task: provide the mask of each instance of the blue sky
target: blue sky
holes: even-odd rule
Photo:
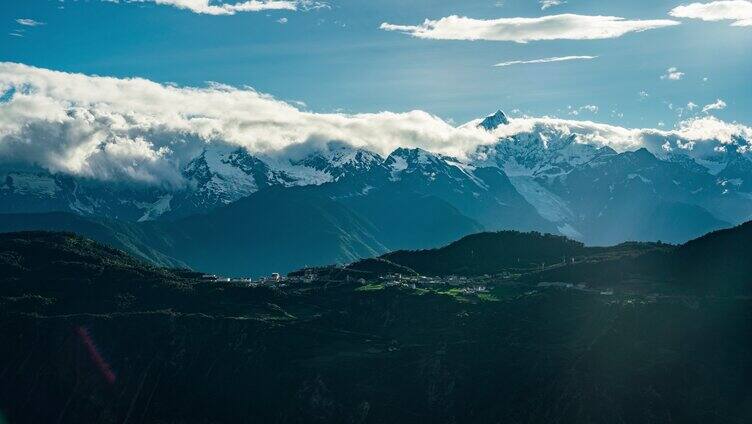
[[[732,26],[729,20],[710,22],[668,16],[671,9],[688,2],[659,0],[609,1],[574,0],[543,10],[535,0],[465,0],[461,1],[331,0],[328,8],[247,12],[226,16],[214,16],[154,3],[115,3],[97,0],[30,0],[0,2],[0,61],[22,63],[47,69],[121,77],[137,77],[195,87],[211,80],[236,86],[248,86],[288,101],[302,100],[314,112],[366,112],[423,110],[459,124],[500,108],[536,116],[549,115],[572,119],[585,119],[631,127],[656,127],[660,121],[668,128],[721,98],[727,107],[711,112],[723,120],[751,124],[752,98],[752,27]],[[682,24],[629,33],[620,37],[597,40],[561,40],[528,42],[421,39],[400,32],[380,30],[381,23],[413,26],[455,14],[483,20],[519,17],[533,18],[556,14],[607,15],[636,20],[674,19]],[[583,55],[597,57],[593,59],[493,67],[495,63]],[[677,112],[691,101],[698,106],[693,112]],[[661,78],[672,67],[680,79]],[[30,19],[44,25],[22,25],[17,19]]]

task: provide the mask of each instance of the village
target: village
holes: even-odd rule
[[[205,274],[201,276],[202,281],[210,283],[231,283],[253,288],[261,287],[280,288],[317,284],[332,283],[348,283],[355,284],[366,290],[376,288],[397,287],[414,290],[429,289],[443,289],[448,287],[458,294],[473,295],[482,295],[490,292],[492,288],[500,283],[515,283],[515,274],[505,273],[494,275],[483,275],[475,277],[455,276],[434,277],[418,275],[389,274],[372,278],[354,278],[350,276],[338,280],[324,278],[312,271],[301,274],[294,274],[286,276],[279,273],[274,273],[257,279],[225,277],[212,274]],[[601,295],[612,296],[615,292],[611,289],[598,289],[589,287],[583,284],[575,284],[559,282],[541,282],[536,285],[537,288],[556,288],[596,293]]]
[[[247,285],[248,287],[269,286],[284,286],[287,279],[278,273],[272,273],[272,274],[255,280],[249,277],[243,278],[239,278],[219,276],[215,274],[203,274],[201,277],[201,281],[209,283],[233,283]]]
[[[391,274],[379,278],[378,281],[386,287],[393,287],[398,286],[412,289],[427,288],[439,286],[445,286],[460,287],[462,292],[467,294],[482,293],[488,292],[487,283],[498,280],[498,278],[493,278],[487,275],[479,277],[471,278],[460,276],[434,277],[422,276],[404,276],[400,274]],[[361,284],[368,284],[363,278],[358,281]]]
[[[460,288],[463,293],[471,294],[488,292],[488,285],[501,279],[505,279],[505,276],[497,276],[486,275],[475,277],[454,276],[438,277],[432,277],[417,275],[389,274],[371,279],[346,277],[342,280],[335,281],[323,280],[313,271],[302,275],[284,276],[279,273],[274,273],[257,279],[249,278],[237,278],[220,276],[213,274],[205,274],[200,277],[203,282],[216,283],[231,283],[253,287],[272,287],[281,288],[291,285],[300,285],[311,284],[315,282],[345,282],[358,284],[362,286],[370,284],[377,284],[386,287],[401,287],[415,289],[448,286]]]

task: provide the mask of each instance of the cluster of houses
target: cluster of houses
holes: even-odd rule
[[[445,286],[447,285],[452,286],[462,287],[462,290],[468,293],[482,293],[488,291],[486,282],[492,280],[492,276],[484,276],[471,278],[460,276],[433,277],[414,275],[405,276],[400,274],[392,274],[380,277],[380,281],[386,286],[401,286],[415,289],[421,287],[440,285]],[[365,280],[360,282],[364,284]]]
[[[458,287],[467,294],[483,293],[488,292],[487,284],[499,278],[488,275],[477,277],[451,276],[441,277],[433,277],[416,275],[389,274],[378,277],[377,281],[387,287],[398,286],[414,289],[433,286],[453,286]],[[311,283],[317,280],[317,274],[312,271],[301,275],[285,276],[275,273],[258,279],[246,278],[236,278],[220,276],[213,274],[203,274],[200,279],[205,282],[228,283],[242,284],[251,287],[268,286],[283,287],[289,284],[302,284]],[[364,285],[375,281],[362,278],[356,279],[349,276],[345,279],[349,282],[354,282]]]
[[[485,275],[477,277],[452,276],[434,277],[415,275],[389,274],[378,277],[377,281],[387,287],[403,287],[412,289],[427,288],[434,286],[451,286],[458,287],[461,292],[467,294],[476,294],[489,292],[488,286],[499,281],[499,277],[506,280],[512,275]],[[205,282],[218,282],[242,284],[251,287],[267,286],[284,287],[289,284],[301,284],[312,283],[317,280],[317,275],[313,269],[300,275],[282,276],[278,272],[258,279],[246,278],[237,278],[225,277],[212,274],[203,274],[200,279]],[[582,284],[575,284],[559,282],[540,282],[537,287],[542,288],[551,287],[584,291],[593,291],[598,292],[602,295],[614,295],[613,291],[609,289],[605,290],[593,290]],[[362,278],[357,279],[347,276],[345,280],[363,285],[376,282]]]
[[[214,274],[205,274],[201,276],[201,280],[205,282],[221,282],[245,284],[252,287],[263,285],[283,285],[286,279],[278,273],[273,273],[269,276],[263,277],[256,280],[249,278],[235,278],[219,276]]]

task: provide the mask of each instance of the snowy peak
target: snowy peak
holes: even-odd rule
[[[62,174],[54,174],[40,168],[23,168],[19,171],[9,170],[0,170],[0,213],[70,211],[83,215],[97,215],[136,221],[140,217],[158,201],[162,195],[162,189],[155,187],[142,187],[112,183],[106,185],[98,181],[74,177]]]
[[[194,201],[197,205],[205,204],[208,208],[221,204],[228,204],[255,192],[262,186],[267,186],[270,175],[268,166],[242,149],[235,149],[213,146],[203,150],[201,154],[190,162],[183,171],[183,174],[195,190]]]
[[[390,155],[385,162],[385,167],[390,171],[392,182],[408,179],[414,183],[431,184],[438,182],[456,185],[455,189],[459,191],[470,190],[483,190],[487,189],[486,184],[479,178],[475,174],[476,167],[453,158],[434,154],[418,148],[411,149],[399,148]]]
[[[424,167],[442,162],[441,158],[437,155],[420,148],[399,148],[390,154],[386,161],[387,165],[396,158],[402,158],[410,167]]]
[[[408,174],[421,173],[430,179],[434,178],[437,173],[441,172],[441,168],[447,166],[446,162],[442,160],[439,156],[419,148],[399,148],[392,152],[384,163],[391,173],[391,177],[392,181],[399,180],[401,174]]]
[[[497,166],[501,168],[510,176],[546,176],[553,177],[568,173],[575,167],[591,161],[599,155],[608,152],[599,152],[599,147],[577,141],[577,135],[553,126],[538,124],[530,131],[502,138],[494,145],[480,147],[476,153],[474,163],[484,166]]]
[[[62,189],[59,185],[54,176],[40,172],[38,173],[27,173],[11,172],[4,175],[0,174],[0,191],[14,192],[21,195],[30,195],[45,198],[54,198]]]
[[[725,168],[717,175],[719,183],[723,186],[729,188],[734,188],[747,193],[752,192],[752,161],[751,161],[741,154],[736,153],[728,162]]]
[[[336,181],[344,177],[369,171],[374,167],[382,164],[383,160],[380,156],[370,151],[344,146],[331,147],[325,151],[315,153],[299,161],[290,162],[295,166],[302,166],[314,169],[329,175],[332,181]]]
[[[502,125],[508,125],[509,121],[506,115],[499,109],[497,112],[484,118],[478,125],[488,131],[492,131],[496,129]]]

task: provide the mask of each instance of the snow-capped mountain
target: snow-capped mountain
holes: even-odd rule
[[[379,213],[392,218],[382,221],[382,231],[400,227],[400,215],[421,202],[435,202],[422,213],[459,217],[467,220],[454,228],[465,228],[538,230],[559,233],[591,243],[609,243],[632,239],[657,239],[677,242],[718,227],[752,218],[752,163],[747,156],[730,147],[705,152],[703,156],[683,148],[651,153],[645,150],[619,152],[595,143],[561,121],[538,120],[528,127],[520,127],[516,121],[500,111],[467,124],[500,136],[496,143],[482,145],[463,159],[435,154],[421,149],[398,148],[386,157],[334,141],[310,152],[251,154],[243,148],[209,144],[180,170],[186,183],[180,188],[150,187],[101,182],[34,169],[8,169],[0,173],[0,212],[72,211],[79,214],[122,219],[130,221],[172,220],[221,208],[265,190],[307,186],[325,196],[348,205],[377,223]]]
[[[567,127],[537,122],[530,131],[503,137],[495,144],[479,147],[472,157],[472,163],[499,167],[507,174],[517,190],[545,218],[556,225],[561,234],[594,243],[609,243],[632,239],[653,239],[662,235],[664,240],[679,241],[692,234],[747,220],[752,217],[748,180],[752,182],[752,162],[743,155],[718,151],[697,161],[689,150],[674,151],[658,157],[644,149],[619,153],[609,147],[597,146]],[[660,219],[667,223],[666,228],[655,228],[654,223]],[[507,123],[487,126],[492,131]],[[492,115],[484,119],[484,123],[494,121]]]
[[[278,185],[292,184],[292,181],[285,174],[272,170],[268,165],[259,159],[249,154],[243,149],[220,146],[214,146],[206,148],[184,168],[183,174],[188,183],[186,188],[177,193],[165,215],[172,218],[185,216],[208,211],[220,206],[230,204],[263,188]],[[155,215],[152,219],[160,218]]]
[[[738,153],[728,153],[730,157],[726,163],[724,168],[717,174],[719,184],[723,186],[726,190],[736,190],[745,193],[752,193],[752,161],[748,159],[744,156]]]
[[[94,215],[135,221],[163,205],[166,193],[150,187],[136,187],[120,184],[108,184],[98,181],[51,173],[41,169],[19,168],[15,170],[0,170],[0,213],[19,213],[61,211],[69,211],[84,215]]]
[[[471,162],[479,166],[497,167],[504,171],[517,191],[547,220],[555,225],[558,232],[573,238],[582,239],[583,235],[575,224],[575,211],[568,201],[552,190],[551,185],[556,178],[567,174],[577,167],[600,158],[616,154],[614,150],[608,147],[598,147],[581,141],[576,134],[568,132],[565,128],[536,124],[530,132],[525,132],[502,138],[495,144],[479,147],[471,157]],[[508,125],[509,121],[501,111],[486,118],[478,125],[492,132],[502,125]]]
[[[503,111],[497,109],[497,112],[484,118],[478,125],[488,131],[492,131],[496,129],[500,126],[509,124],[509,120]]]
[[[463,173],[463,169],[464,165],[452,160],[451,165],[448,159],[419,148],[407,149],[409,148],[398,148],[388,156],[384,164],[390,171],[390,180],[397,181],[419,174],[419,178],[429,181],[434,181],[438,178],[445,177],[451,179],[458,179],[457,173]]]
[[[642,240],[655,238],[672,241],[682,238],[679,227],[691,231],[695,228],[702,229],[724,227],[727,223],[710,212],[713,202],[723,196],[713,176],[705,171],[695,172],[681,164],[661,161],[645,149],[602,157],[576,168],[547,185],[551,191],[566,201],[567,205],[575,212],[571,225],[583,234],[584,238],[598,244],[605,244],[626,239]],[[655,228],[656,221],[670,221],[670,228]]]
[[[324,177],[322,181],[327,182],[338,181],[349,176],[367,173],[375,167],[381,166],[384,161],[378,154],[365,150],[342,145],[336,145],[331,143],[326,150],[311,154],[300,160],[290,162],[293,167],[309,169],[315,170],[321,173]]]
[[[474,163],[497,166],[501,168],[510,176],[553,177],[568,173],[575,167],[588,162],[601,155],[607,155],[615,153],[610,147],[599,147],[580,141],[577,134],[570,133],[561,128],[536,124],[531,132],[521,133],[501,139],[496,144],[479,147],[474,156]]]
[[[394,151],[385,161],[385,165],[388,170],[392,190],[409,191],[437,197],[449,203],[467,216],[475,220],[489,230],[494,230],[514,228],[529,230],[534,229],[550,231],[554,230],[515,189],[503,171],[496,167],[477,166],[449,157],[437,155],[421,149],[409,149],[401,148]]]
[[[338,181],[349,176],[367,172],[375,165],[384,161],[376,154],[363,150],[342,146],[332,146],[324,151],[314,152],[301,159],[296,160],[284,157],[262,156],[251,155],[245,149],[222,146],[212,146],[204,149],[202,153],[191,161],[182,172],[189,184],[187,189],[177,193],[169,212],[164,216],[172,219],[209,211],[221,206],[230,204],[261,190],[272,187],[286,187],[316,185]]]

